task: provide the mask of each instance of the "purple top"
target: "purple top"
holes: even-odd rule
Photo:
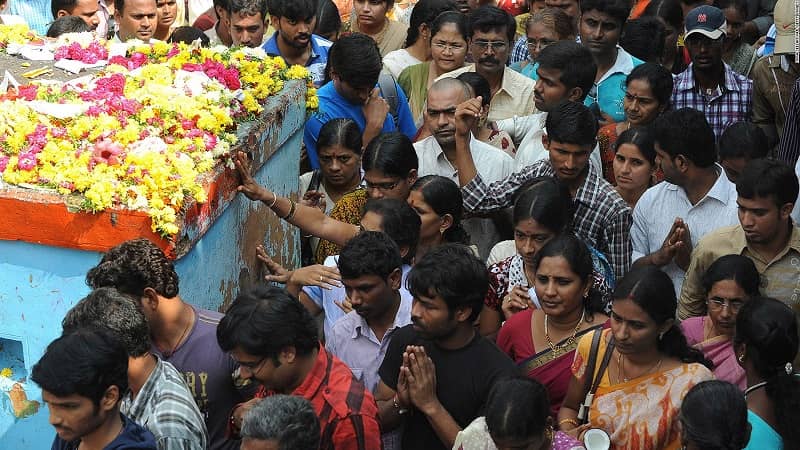
[[[216,312],[192,307],[196,318],[190,333],[169,357],[165,357],[155,346],[151,347],[152,352],[171,364],[181,372],[205,420],[208,432],[209,450],[237,450],[240,444],[238,440],[226,439],[226,429],[231,411],[235,405],[252,396],[236,387],[233,380],[233,373],[237,367],[233,359],[219,347],[216,335],[216,328],[223,314]]]

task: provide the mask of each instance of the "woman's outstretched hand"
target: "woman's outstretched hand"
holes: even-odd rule
[[[240,184],[237,188],[238,192],[242,193],[251,200],[260,201],[272,200],[274,194],[262,186],[257,183],[250,173],[250,162],[247,154],[241,151],[237,151],[232,157],[236,169],[239,174],[240,180]]]

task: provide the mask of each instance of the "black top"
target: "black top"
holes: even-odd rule
[[[410,324],[394,332],[379,372],[380,379],[389,387],[396,390],[398,377],[402,361],[402,355],[408,345],[423,346],[435,365],[436,373],[436,390],[439,401],[462,429],[468,425],[476,418],[482,415],[489,392],[494,383],[499,379],[516,375],[518,371],[510,358],[497,348],[495,344],[476,333],[474,338],[465,346],[456,350],[448,350],[438,347],[434,342],[421,338]],[[409,450],[424,449],[428,450],[441,449],[449,450],[440,440],[424,415],[418,410],[407,416],[403,435],[402,448]]]

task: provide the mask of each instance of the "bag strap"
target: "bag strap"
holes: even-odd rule
[[[579,409],[578,414],[578,421],[583,424],[588,422],[588,411],[592,404],[594,396],[610,360],[614,347],[613,335],[608,344],[596,376],[594,372],[597,362],[600,341],[602,334],[602,328],[594,333],[588,361],[586,371],[588,377],[584,386],[584,400]]]
[[[394,77],[390,72],[383,70],[380,73],[378,82],[382,97],[387,101],[390,111],[389,111],[394,121],[395,127],[399,127],[399,102],[396,82]]]

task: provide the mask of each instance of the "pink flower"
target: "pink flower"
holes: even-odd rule
[[[101,163],[109,165],[116,165],[120,164],[123,151],[122,147],[117,143],[114,142],[107,138],[104,138],[96,143],[92,152],[92,157],[89,164],[92,169],[96,164]]]
[[[4,172],[8,164],[10,158],[7,156],[0,156],[0,173]]]
[[[33,170],[36,166],[38,162],[37,154],[28,152],[19,153],[17,167],[21,170],[27,170],[25,171]]]
[[[34,85],[28,85],[20,86],[18,89],[18,97],[28,101],[32,101],[35,100],[38,92],[38,87]]]

